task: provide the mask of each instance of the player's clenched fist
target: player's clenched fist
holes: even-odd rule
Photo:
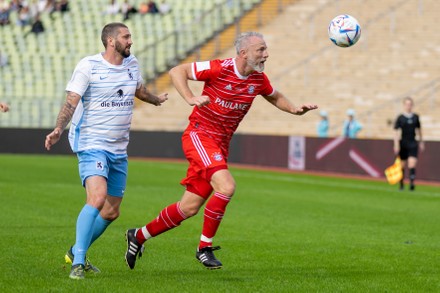
[[[210,103],[209,97],[207,96],[196,96],[192,98],[192,100],[188,103],[192,106],[196,106],[201,107]]]

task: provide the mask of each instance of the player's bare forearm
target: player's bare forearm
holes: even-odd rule
[[[167,93],[157,96],[149,92],[145,86],[146,85],[142,85],[139,89],[136,90],[135,96],[142,101],[148,103],[152,104],[156,106],[160,106],[163,102],[167,100]]]
[[[399,141],[400,139],[400,131],[397,129],[396,128],[394,135],[393,144],[393,148],[396,155],[399,153],[400,147]]]
[[[394,133],[394,145],[399,145],[400,137],[400,133],[399,129],[396,129]]]
[[[418,137],[420,150],[421,151],[423,152],[425,149],[425,145],[423,139],[422,132],[421,128],[416,128],[416,133]]]
[[[191,64],[181,64],[171,69],[169,72],[170,77],[174,86],[182,97],[183,97],[188,104],[192,106],[197,105],[197,101],[194,101],[194,95],[190,88],[188,84],[188,80],[192,80],[191,71]]]
[[[47,135],[45,141],[45,149],[50,150],[52,146],[58,142],[60,138],[62,133],[72,118],[76,108],[79,102],[81,97],[77,94],[72,92],[68,92],[65,103],[61,109],[58,115],[55,128],[52,132]]]
[[[80,98],[81,97],[77,94],[72,92],[68,92],[67,94],[66,101],[59,113],[57,119],[56,124],[56,128],[58,128],[61,132],[65,129],[72,118]]]
[[[418,133],[416,133],[418,137],[419,142],[422,143],[423,143],[423,139],[422,132],[421,128],[416,128],[416,132]]]
[[[276,93],[272,96],[265,96],[263,97],[276,107],[281,110],[291,114],[298,115],[302,115],[306,113],[311,110],[317,109],[318,107],[317,105],[313,104],[305,104],[298,107],[297,107],[287,99],[284,95],[279,92],[274,92]]]

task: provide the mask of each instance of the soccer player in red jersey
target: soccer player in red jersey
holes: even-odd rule
[[[239,34],[235,44],[237,54],[235,58],[181,64],[171,69],[169,73],[175,87],[190,106],[195,106],[189,118],[189,124],[182,137],[183,151],[189,163],[186,177],[181,182],[186,188],[181,200],[163,209],[156,218],[142,228],[126,230],[127,249],[125,257],[128,266],[133,269],[138,255],[142,255],[143,243],[149,239],[180,225],[182,221],[196,214],[206,201],[203,226],[199,246],[196,251],[196,257],[207,269],[217,269],[222,267],[222,263],[214,256],[213,251],[220,248],[212,245],[214,237],[220,224],[228,204],[235,191],[235,181],[228,168],[227,161],[230,140],[237,127],[250,108],[255,97],[260,94],[273,105],[283,111],[296,115],[302,115],[311,110],[318,109],[317,105],[308,104],[295,107],[283,94],[272,87],[268,78],[263,72],[268,55],[267,47],[262,35],[256,31]],[[188,80],[205,81],[202,95],[195,95],[188,86]]]

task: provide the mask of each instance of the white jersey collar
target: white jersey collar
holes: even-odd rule
[[[234,57],[232,60],[233,61],[234,71],[237,77],[244,80],[248,78],[248,76],[244,76],[240,74],[237,68],[236,61]]]

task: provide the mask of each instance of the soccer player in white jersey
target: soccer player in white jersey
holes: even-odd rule
[[[92,265],[86,257],[86,253],[91,244],[103,233],[109,224],[119,216],[119,209],[123,196],[126,184],[127,168],[127,147],[129,140],[129,134],[135,97],[145,102],[158,106],[167,100],[167,93],[155,96],[147,90],[144,84],[136,57],[130,54],[130,49],[133,43],[128,27],[122,23],[110,23],[103,28],[101,37],[105,52],[84,58],[78,63],[66,88],[67,95],[65,103],[59,113],[54,130],[46,136],[45,146],[48,151],[59,140],[62,133],[71,120],[71,125],[68,137],[73,152],[77,154],[79,162],[79,172],[87,196],[86,203],[78,216],[76,226],[76,242],[68,251],[65,256],[65,261],[72,264],[69,278],[74,279],[83,279],[86,272],[99,272],[98,268]]]
[[[130,229],[126,232],[127,248],[125,259],[131,270],[135,267],[136,257],[141,254],[143,243],[149,239],[178,226],[186,219],[195,215],[206,201],[204,219],[200,241],[196,251],[196,259],[209,269],[219,269],[223,265],[212,253],[220,247],[213,246],[213,240],[228,205],[235,191],[235,181],[228,169],[227,161],[230,141],[239,124],[247,113],[257,95],[261,95],[278,109],[294,115],[302,115],[319,107],[314,104],[295,106],[279,91],[273,88],[268,78],[263,71],[268,55],[267,47],[262,35],[255,32],[249,32],[239,35],[236,41],[236,57],[222,60],[215,60],[182,64],[171,69],[170,74],[174,85],[180,94],[190,106],[195,106],[189,118],[189,124],[182,137],[183,151],[189,163],[187,175],[181,182],[186,188],[181,200],[164,208],[157,217],[144,226],[137,229]],[[205,81],[202,95],[194,94],[188,86],[188,80]]]

